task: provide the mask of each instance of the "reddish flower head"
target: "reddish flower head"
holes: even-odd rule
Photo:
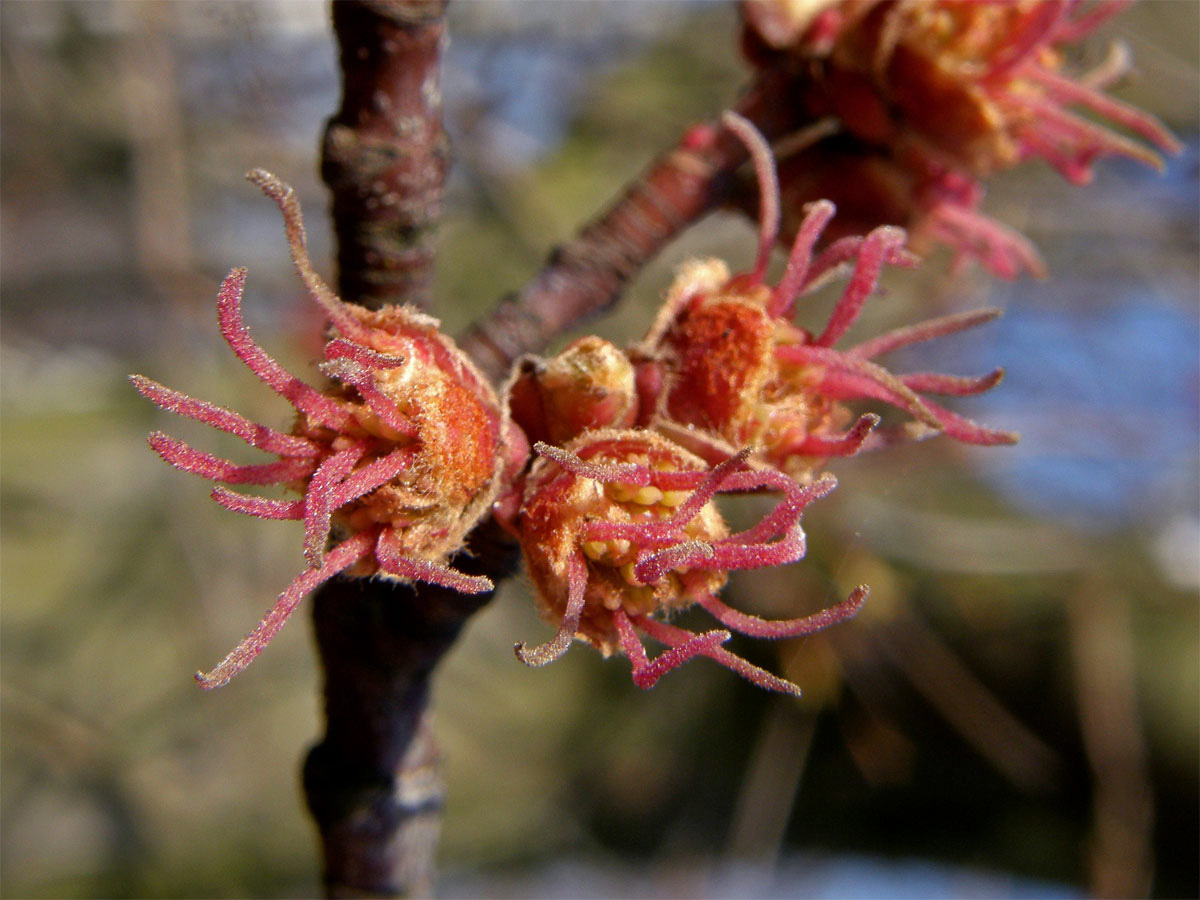
[[[916,421],[893,435],[921,436],[939,432],[976,444],[1012,443],[1014,435],[981,427],[936,404],[921,394],[968,395],[992,388],[1003,377],[1000,369],[974,379],[932,374],[894,375],[871,360],[875,357],[904,346],[959,331],[995,317],[995,310],[946,317],[896,331],[848,349],[834,348],[858,316],[885,263],[911,265],[913,260],[903,249],[904,231],[882,226],[863,238],[842,238],[814,257],[813,248],[835,210],[827,200],[811,205],[800,227],[784,276],[775,289],[763,284],[766,265],[779,226],[777,188],[769,147],[747,121],[729,113],[725,121],[751,148],[762,190],[762,217],[758,260],[753,273],[732,277],[720,260],[695,261],[681,269],[656,322],[637,351],[643,370],[640,382],[653,406],[653,425],[712,461],[745,446],[762,447],[765,460],[796,478],[806,481],[820,463],[832,456],[852,455],[863,447],[880,418],[872,413],[854,419],[842,402],[853,398],[880,401],[908,412]],[[853,260],[851,277],[822,333],[815,335],[789,321],[796,300],[802,293]]]
[[[868,232],[886,223],[905,227],[909,236],[908,248],[923,256],[936,245],[946,246],[954,253],[953,270],[961,269],[968,261],[976,261],[997,277],[1011,279],[1025,273],[1044,278],[1047,271],[1034,245],[1020,233],[980,211],[985,193],[982,183],[919,154],[872,145],[844,133],[792,151],[778,159],[782,215],[780,238],[790,244],[794,241],[811,203],[826,198],[835,204],[839,215],[825,230],[820,240],[827,244],[839,238]],[[748,183],[739,194],[740,205],[748,210],[754,207],[756,192]]]
[[[750,1],[745,8],[748,28],[766,45],[807,63],[806,101],[814,115],[834,115],[856,136],[874,143],[916,143],[931,157],[980,178],[1033,156],[1043,158],[1074,183],[1089,181],[1092,163],[1098,156],[1119,155],[1161,167],[1161,159],[1151,147],[1170,153],[1179,152],[1180,144],[1155,117],[1108,97],[1101,90],[1124,72],[1124,62],[1118,58],[1076,81],[1061,74],[1061,47],[1079,40],[1128,4],[1119,0],[1089,5],[1073,0],[848,0],[841,3],[761,4]],[[1112,126],[1108,128],[1078,114],[1083,109]]]
[[[468,531],[490,510],[510,455],[520,452],[524,441],[513,440],[503,407],[484,378],[450,340],[439,333],[437,321],[409,307],[388,306],[374,312],[340,301],[313,270],[307,255],[300,211],[290,188],[259,169],[248,176],[281,206],[296,268],[336,334],[326,343],[321,370],[331,381],[318,389],[289,374],[252,340],[240,309],[246,270],[234,269],[224,281],[217,299],[220,331],[239,359],[298,412],[290,434],[251,422],[234,412],[188,397],[141,376],[131,376],[136,389],[161,407],[230,433],[279,458],[267,464],[242,465],[213,456],[157,431],[150,436],[151,447],[174,466],[224,484],[283,485],[302,495],[298,500],[265,499],[216,486],[212,498],[229,509],[263,518],[303,521],[308,568],[291,583],[259,625],[212,672],[196,674],[201,687],[219,687],[249,664],[273,637],[305,594],[340,572],[424,581],[475,594],[493,587],[486,578],[465,575],[445,565],[447,557],[461,547]]]
[[[643,689],[653,686],[662,675],[696,655],[708,656],[763,688],[797,694],[796,686],[752,665],[721,647],[732,630],[757,637],[780,638],[807,634],[854,615],[867,595],[864,586],[839,605],[800,620],[770,621],[735,611],[716,598],[730,571],[786,564],[802,557],[806,548],[799,517],[806,504],[832,490],[835,481],[829,476],[803,488],[777,471],[751,467],[746,450],[713,467],[654,431],[605,429],[586,431],[562,448],[536,444],[539,455],[527,479],[517,530],[542,613],[559,630],[550,642],[531,650],[519,643],[516,655],[528,665],[542,666],[560,657],[577,637],[607,655],[620,650],[632,661],[634,682]],[[719,492],[780,491],[785,499],[753,528],[732,535],[712,500]],[[667,623],[664,618],[695,603],[703,606],[726,628],[696,634]],[[645,653],[639,632],[669,647],[652,662]]]
[[[942,242],[956,252],[958,262],[974,257],[1000,277],[1014,277],[1023,270],[1041,276],[1045,270],[1032,246],[1021,235],[979,212],[983,191],[979,181],[1030,158],[1041,158],[1075,184],[1088,183],[1096,158],[1119,155],[1161,168],[1160,152],[1175,154],[1182,146],[1154,116],[1110,98],[1102,91],[1127,71],[1128,57],[1119,46],[1097,69],[1073,80],[1062,73],[1062,47],[1080,40],[1128,3],[1106,0],[1088,6],[1076,0],[744,0],[746,48],[753,63],[786,69],[791,78],[790,90],[808,115],[822,122],[825,130],[780,160],[784,207],[793,223],[806,203],[827,197],[857,221],[859,233],[884,223],[910,227],[915,246]],[[796,233],[787,220],[784,233]]]

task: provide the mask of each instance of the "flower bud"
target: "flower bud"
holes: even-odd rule
[[[1099,156],[1122,156],[1161,168],[1159,152],[1178,153],[1182,146],[1155,117],[1105,95],[1102,89],[1125,73],[1126,61],[1119,51],[1097,70],[1074,81],[1061,73],[1063,47],[1081,39],[1125,5],[1101,2],[1079,13],[1079,4],[1022,0],[928,0],[924,2],[756,2],[749,0],[743,8],[747,30],[763,47],[758,56],[780,55],[793,60],[796,93],[812,117],[835,116],[853,136],[871,143],[909,150],[980,179],[1032,157],[1041,157],[1075,184],[1090,181],[1092,162]]]
[[[511,410],[514,420],[531,440],[562,445],[588,429],[625,428],[634,424],[638,403],[633,366],[624,352],[608,341],[595,336],[587,336],[573,342],[549,361],[528,357],[518,363],[517,374],[509,390]]]

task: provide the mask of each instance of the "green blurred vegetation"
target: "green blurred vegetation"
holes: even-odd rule
[[[309,896],[318,882],[314,843],[298,787],[298,759],[319,728],[316,669],[301,616],[235,684],[208,695],[195,690],[190,673],[217,660],[254,623],[302,562],[295,528],[236,517],[208,502],[206,485],[161,464],[145,446],[144,433],[158,427],[219,453],[244,454],[234,442],[153,410],[123,380],[131,370],[271,423],[287,412],[220,344],[211,312],[220,275],[235,264],[251,267],[246,311],[261,343],[301,374],[316,322],[290,270],[275,211],[239,175],[260,164],[295,183],[306,208],[315,259],[328,258],[328,226],[314,162],[322,120],[336,104],[336,70],[319,5],[254,3],[0,3],[3,377],[0,387],[0,893],[4,896]],[[513,661],[512,643],[547,636],[518,577],[475,619],[438,676],[436,706],[449,792],[440,857],[449,893],[554,892],[536,877],[566,859],[616,868],[609,891],[704,896],[731,860],[762,867],[803,852],[943,860],[1089,891],[1097,876],[1089,850],[1131,821],[1126,859],[1101,842],[1107,865],[1154,873],[1156,895],[1197,894],[1198,625],[1193,549],[1184,546],[1182,583],[1157,551],[1167,525],[1150,511],[1103,531],[1025,513],[980,477],[980,455],[937,441],[837,466],[843,487],[809,511],[810,558],[786,569],[736,579],[730,602],[768,616],[812,611],[867,581],[872,600],[856,622],[806,640],[738,646],[750,659],[794,677],[808,692],[799,703],[768,696],[717,667],[696,661],[645,694],[630,685],[627,666],[578,646],[547,670],[528,670]],[[457,161],[447,200],[437,312],[454,332],[534,272],[550,247],[588,218],[687,124],[731,101],[741,80],[730,6],[660,4],[649,25],[610,4],[456,5],[450,19],[456,46],[515,56],[550,45],[553,65],[585,71],[560,141],[552,129],[540,153],[503,159],[504,103],[536,87],[513,77],[466,105],[446,91]],[[1081,278],[1077,233],[1115,268],[1132,266],[1187,308],[1196,259],[1196,220],[1164,221],[1153,209],[1083,221],[1078,192],[1036,170],[998,183],[988,207],[1038,240],[1064,285]],[[1196,132],[1196,82],[1195,3],[1145,3],[1115,28],[1133,46],[1143,73],[1130,90],[1187,136]],[[743,267],[753,258],[753,229],[723,214],[686,234],[638,278],[622,308],[596,328],[618,342],[639,337],[679,260],[716,253]],[[978,273],[948,280],[940,256],[918,273],[895,273],[860,325],[863,334],[937,310],[984,303],[993,287]],[[1024,365],[997,346],[965,366]],[[1116,760],[1096,781],[1096,752]],[[1102,164],[1096,195],[1113,185]]]

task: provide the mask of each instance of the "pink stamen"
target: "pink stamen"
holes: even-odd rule
[[[333,338],[325,344],[324,353],[327,360],[331,360],[345,358],[353,360],[366,369],[394,369],[402,366],[408,361],[406,357],[381,353],[343,338]]]
[[[798,439],[781,443],[774,453],[777,457],[808,456],[818,458],[853,456],[858,453],[874,428],[878,425],[880,418],[874,414],[868,413],[861,416],[851,429],[840,435],[826,435],[805,434]]]
[[[413,447],[403,447],[392,451],[355,471],[334,488],[331,498],[332,508],[335,509],[360,498],[393,480],[411,464],[418,451]]]
[[[211,498],[220,505],[232,511],[264,519],[285,520],[299,520],[304,518],[304,500],[283,501],[242,494],[218,485],[211,492]]]
[[[985,392],[995,387],[1003,380],[1005,371],[1001,366],[988,373],[978,377],[959,376],[931,373],[912,373],[899,376],[901,381],[912,390],[922,393],[930,393],[948,396],[970,396]]]
[[[448,566],[431,561],[402,555],[399,546],[399,539],[394,529],[386,528],[381,531],[376,544],[376,558],[382,570],[392,575],[444,587],[467,594],[476,594],[492,590],[494,586],[490,579],[482,576],[469,576]]]
[[[1101,152],[1099,148],[1094,147],[1070,153],[1044,137],[1036,128],[1028,127],[1021,130],[1020,137],[1023,158],[1039,158],[1044,160],[1055,169],[1067,180],[1074,185],[1083,186],[1091,182],[1093,175],[1092,165]]]
[[[755,283],[762,283],[779,230],[780,220],[779,186],[774,157],[769,146],[760,131],[745,118],[728,109],[722,116],[722,124],[739,138],[748,150],[754,166],[760,196],[758,253],[751,278]]]
[[[869,359],[889,353],[902,348],[964,331],[994,320],[1004,314],[999,308],[985,308],[940,317],[895,330],[861,343],[844,351],[848,355],[865,359]]]
[[[804,287],[812,259],[812,255],[817,241],[835,212],[835,205],[827,200],[820,200],[808,205],[791,250],[783,277],[774,291],[767,312],[773,318],[790,318],[797,298]]]
[[[668,572],[701,569],[709,571],[717,569],[716,554],[712,544],[697,540],[684,540],[644,556],[634,567],[634,576],[639,584],[654,584],[664,577]]]
[[[803,488],[792,479],[774,469],[762,469],[740,474],[754,476],[748,486],[784,491],[786,497],[767,515],[750,528],[711,543],[692,540],[683,540],[671,546],[642,555],[634,568],[634,575],[641,584],[654,584],[672,570],[698,569],[727,571],[784,565],[802,558],[806,550],[805,537],[799,523],[802,510],[814,500],[826,494],[836,486],[836,478],[827,476]],[[648,535],[629,534],[629,538],[638,540],[643,550],[651,549]]]
[[[197,672],[195,677],[201,688],[210,689],[222,686],[244,669],[258,656],[291,615],[303,597],[331,578],[368,556],[375,540],[374,532],[362,532],[349,538],[330,552],[321,567],[304,571],[279,596],[275,604],[252,632],[248,635],[213,669],[208,673]]]
[[[1017,30],[996,53],[983,81],[994,83],[1004,80],[1015,67],[1028,60],[1049,43],[1053,34],[1060,30],[1065,21],[1067,9],[1062,0],[1047,0],[1037,5],[1026,17]]]
[[[771,674],[719,646],[710,646],[696,649],[695,653],[709,657],[749,681],[765,689],[796,696],[800,695],[800,688],[792,683]],[[632,624],[652,638],[670,647],[685,647],[696,636],[690,632],[658,621],[646,616],[631,617]],[[674,661],[674,667],[681,665],[686,659]]]
[[[636,686],[645,690],[652,688],[662,676],[696,656],[718,647],[732,636],[728,631],[720,630],[709,631],[701,635],[691,635],[685,640],[670,647],[651,662],[627,614],[619,609],[613,615],[622,649],[631,662],[633,680]]]
[[[862,244],[854,272],[835,308],[824,331],[813,343],[819,347],[831,347],[850,327],[857,318],[866,299],[875,288],[883,265],[889,252],[900,248],[905,239],[904,230],[890,226],[881,226],[868,234]]]
[[[315,443],[305,438],[279,432],[264,425],[252,422],[239,414],[228,409],[195,399],[166,387],[144,376],[132,375],[130,381],[141,394],[163,409],[206,424],[240,438],[252,447],[282,456],[299,457],[310,457],[318,455],[320,449]]]
[[[639,486],[646,486],[650,484],[650,471],[648,467],[632,464],[604,463],[591,463],[564,449],[540,441],[535,443],[533,449],[538,454],[552,460],[565,470],[577,476],[603,482],[619,482]]]
[[[670,517],[658,521],[621,523],[596,520],[584,523],[580,530],[583,540],[608,540],[627,539],[650,540],[657,538],[661,540],[676,538],[682,534],[685,527],[702,509],[732,476],[745,467],[749,449],[744,449],[711,470],[684,503],[680,505]]]
[[[859,254],[865,238],[858,236],[849,236],[840,239],[829,245],[812,261],[800,289],[800,293],[820,286],[840,267],[854,259]],[[884,257],[884,264],[905,268],[915,268],[920,262],[920,258],[899,245],[887,248]],[[904,230],[893,226],[884,226],[895,230],[901,234],[903,243]]]
[[[979,425],[973,421],[952,412],[936,403],[926,400],[925,404],[935,417],[944,434],[965,443],[982,446],[1009,445],[1019,442],[1019,434],[1015,432],[987,428]]]
[[[343,335],[366,339],[371,331],[351,312],[349,308],[328,286],[316,272],[307,253],[305,230],[299,205],[292,187],[263,169],[254,169],[246,174],[246,178],[257,186],[270,198],[276,202],[283,216],[287,240],[296,270],[310,293],[326,313],[333,324]]]
[[[800,514],[810,503],[827,495],[837,487],[837,479],[831,474],[827,474],[807,485],[802,486],[778,470],[768,469],[758,473],[772,478],[774,483],[764,481],[764,486],[784,491],[787,497],[773,510],[750,528],[717,542],[722,545],[731,542],[746,543],[761,542],[784,532],[793,526]]]
[[[846,600],[806,617],[782,620],[770,620],[747,614],[734,609],[707,592],[699,592],[695,595],[698,603],[723,625],[748,636],[769,639],[781,639],[811,634],[854,617],[862,607],[870,590],[867,585],[859,585]]]
[[[290,482],[313,472],[314,462],[308,459],[285,459],[266,464],[248,465],[239,465],[190,446],[161,432],[155,431],[149,437],[150,445],[165,461],[182,470],[212,480],[230,483],[263,485]]]
[[[569,647],[577,632],[586,596],[587,568],[581,553],[572,553],[568,560],[568,600],[558,631],[553,639],[531,650],[527,649],[524,642],[517,643],[514,648],[517,657],[528,666],[537,667],[546,665],[562,656]]]
[[[320,370],[328,376],[342,381],[356,388],[368,407],[386,427],[397,433],[414,439],[419,436],[419,430],[415,423],[401,413],[394,402],[377,388],[373,374],[354,359],[348,358],[334,358],[320,365]]]
[[[1056,103],[1030,96],[1024,96],[1016,103],[1035,114],[1035,123],[1022,129],[1021,138],[1025,139],[1027,132],[1035,130],[1048,139],[1059,139],[1074,148],[1079,157],[1102,154],[1122,156],[1145,164],[1160,171],[1165,167],[1158,154],[1122,135],[1078,117],[1062,109]]]
[[[1060,21],[1051,38],[1054,43],[1062,43],[1075,42],[1091,33],[1103,23],[1132,4],[1133,0],[1104,0],[1095,4],[1085,13],[1074,19],[1069,18],[1069,13],[1083,4],[1072,0],[1067,17]]]
[[[311,566],[316,568],[322,564],[324,547],[330,533],[332,512],[337,506],[336,493],[341,481],[351,472],[354,466],[365,453],[365,445],[355,444],[326,458],[312,475],[306,490],[304,500],[304,518],[305,524],[304,553]]]
[[[1183,146],[1165,126],[1149,113],[1123,103],[1109,96],[1039,66],[1030,66],[1021,75],[1040,84],[1052,100],[1064,104],[1077,104],[1139,135],[1165,152],[1173,155],[1182,151]]]
[[[237,357],[269,387],[289,401],[295,407],[319,422],[336,430],[345,426],[351,419],[350,413],[339,404],[289,373],[252,339],[242,317],[240,304],[246,269],[233,269],[226,278],[219,293],[217,308],[220,331]]]
[[[713,543],[713,568],[728,571],[755,569],[786,565],[802,558],[806,552],[806,537],[801,527],[797,510],[795,523],[778,539],[772,542],[742,543],[730,539]]]
[[[783,361],[796,365],[816,365],[824,367],[821,383],[822,392],[834,399],[869,397],[881,400],[904,410],[929,426],[938,427],[938,423],[922,399],[896,376],[879,366],[866,360],[823,347],[795,345],[785,345],[777,348],[777,355]]]
[[[929,210],[926,226],[933,237],[957,250],[960,256],[975,257],[996,276],[1007,279],[1015,279],[1023,270],[1040,279],[1048,275],[1045,265],[1033,244],[1017,231],[973,209],[951,202],[939,202]]]

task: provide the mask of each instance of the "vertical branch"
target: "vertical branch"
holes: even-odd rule
[[[324,674],[326,733],[305,758],[303,781],[308,805],[319,829],[324,859],[324,878],[327,896],[429,896],[433,889],[434,863],[444,792],[428,708],[430,677],[472,614],[491,600],[492,593],[469,595],[429,585],[401,585],[389,580],[338,579],[327,583],[314,597],[314,623]],[[518,561],[514,546],[493,522],[475,529],[466,552],[453,560],[459,570],[500,579],[512,573]]]
[[[385,304],[406,302],[425,307],[429,306],[434,258],[433,232],[440,214],[448,156],[447,140],[442,126],[439,66],[445,31],[445,0],[347,0],[332,4],[333,25],[338,39],[343,80],[342,107],[329,122],[324,136],[321,175],[333,194],[332,209],[338,249],[339,294],[345,299],[375,308]]]
[[[431,675],[469,617],[490,599],[491,593],[469,596],[438,587],[338,578],[324,585],[314,597],[314,627],[324,675],[325,735],[308,753],[302,772],[306,797],[321,839],[328,896],[419,896],[431,893],[443,792],[427,710]],[[429,306],[434,257],[432,233],[440,212],[448,152],[440,114],[439,59],[444,40],[444,0],[344,0],[333,4],[333,23],[339,44],[343,81],[342,107],[326,128],[321,174],[330,188],[338,252],[339,292],[344,299],[374,308],[393,302]],[[470,538],[470,552],[453,561],[461,571],[501,579],[516,567],[515,549],[495,526],[484,525]]]

